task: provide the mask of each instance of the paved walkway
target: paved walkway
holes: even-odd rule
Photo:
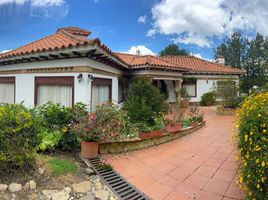
[[[155,200],[179,200],[198,199],[200,200],[241,199],[242,196],[236,184],[237,176],[236,174],[237,168],[234,158],[234,149],[230,141],[232,135],[233,121],[233,117],[229,116],[218,116],[210,109],[206,109],[206,115],[207,125],[196,132],[171,142],[157,146],[123,155],[106,155],[105,157],[108,162],[112,164],[117,171],[126,178],[138,188]]]

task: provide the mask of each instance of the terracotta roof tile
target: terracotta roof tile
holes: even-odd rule
[[[167,61],[178,65],[186,68],[190,70],[189,74],[190,73],[194,73],[219,74],[244,74],[244,71],[236,68],[234,68],[227,66],[221,64],[215,63],[191,56],[163,56],[161,58]]]
[[[145,66],[147,66],[153,68],[157,68],[179,70],[185,71],[186,69],[183,67],[178,66],[178,65],[165,60],[161,58],[149,55],[140,56],[124,53],[115,53],[116,55],[122,59],[122,60],[133,68],[135,69],[142,68]]]

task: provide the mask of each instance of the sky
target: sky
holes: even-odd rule
[[[11,50],[28,43],[54,33],[59,27],[76,26],[89,30],[93,33],[88,37],[98,38],[112,50],[118,52],[126,52],[136,54],[138,48],[142,54],[151,54],[156,55],[169,44],[175,43],[181,48],[187,49],[191,54],[208,60],[212,60],[214,55],[214,50],[225,38],[230,36],[235,30],[251,38],[258,32],[264,35],[268,35],[268,0],[154,0],[0,0],[0,52]]]

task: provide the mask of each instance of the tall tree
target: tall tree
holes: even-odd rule
[[[190,54],[186,51],[188,50],[182,49],[180,49],[178,45],[174,44],[171,44],[169,45],[159,53],[160,56],[175,55],[188,55]]]
[[[219,55],[223,56],[225,59],[225,64],[234,67],[242,69],[242,63],[245,57],[247,42],[247,38],[243,37],[240,33],[236,32],[232,34],[231,38],[226,38],[222,44],[218,46],[215,52],[215,58]]]
[[[225,39],[223,43],[219,45],[215,51],[215,57],[222,55],[225,59],[225,65],[226,65],[242,69],[244,69],[246,72],[245,76],[242,77],[241,88],[243,92],[248,92],[251,87],[256,86],[263,86],[268,80],[267,68],[268,62],[268,56],[267,58],[268,50],[268,39],[257,33],[256,38],[250,41],[248,38],[243,36],[239,33],[234,33],[230,38]]]

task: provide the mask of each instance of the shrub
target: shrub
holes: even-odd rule
[[[0,173],[7,173],[12,172],[18,169],[29,169],[33,164],[35,153],[35,149],[38,144],[38,136],[40,129],[39,118],[34,111],[26,108],[20,104],[7,104],[0,107]]]
[[[97,141],[101,140],[108,141],[123,140],[127,138],[137,137],[137,129],[134,125],[130,123],[129,118],[126,112],[117,106],[113,104],[109,104],[104,104],[96,107],[95,112],[84,118],[81,118],[79,122],[75,122],[73,126],[72,131],[79,135],[80,139],[86,141]]]
[[[129,91],[124,106],[124,110],[126,110],[127,111],[131,121],[134,123],[142,123],[147,125],[145,126],[154,126],[155,124],[155,119],[159,116],[161,112],[165,111],[165,102],[164,98],[160,93],[158,89],[154,86],[153,85],[151,79],[145,77],[141,77],[136,79],[131,83]]]
[[[215,92],[213,91],[205,93],[201,96],[201,102],[200,102],[202,106],[209,106],[214,104],[216,100],[217,96]]]
[[[236,113],[237,119],[237,125],[238,133],[236,137],[237,146],[240,157],[240,167],[241,173],[240,182],[245,190],[246,194],[246,199],[268,199],[268,132],[267,128],[268,116],[268,92],[264,92],[266,93],[261,93],[255,96],[251,96],[246,99],[242,105],[240,109],[238,109]]]
[[[221,100],[224,107],[229,108],[233,108],[237,107],[238,103],[238,86],[237,86],[235,81],[227,79],[227,80],[222,81],[218,81],[217,84],[217,97]]]

